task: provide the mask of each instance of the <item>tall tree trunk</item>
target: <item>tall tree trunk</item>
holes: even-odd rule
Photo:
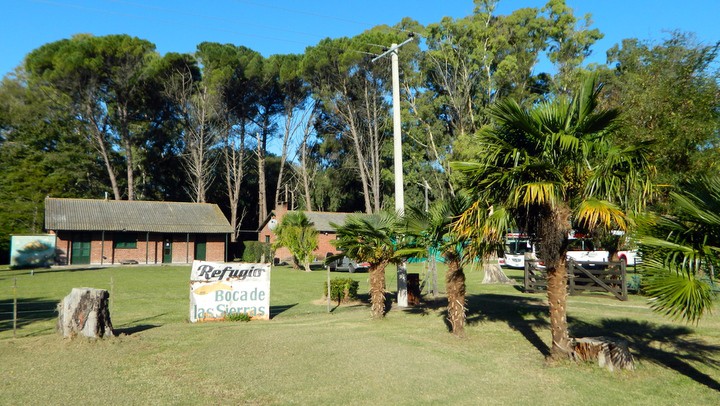
[[[244,125],[241,125],[240,139],[236,141],[231,134],[231,127],[228,122],[226,129],[226,135],[224,152],[225,170],[224,174],[231,214],[230,215],[230,221],[233,231],[231,235],[231,242],[236,242],[239,234],[239,229],[241,221],[241,217],[238,212],[239,210],[240,188],[244,176],[245,142],[245,138]]]
[[[280,197],[280,192],[282,185],[284,170],[286,164],[289,144],[294,129],[293,122],[293,110],[292,106],[286,106],[285,125],[281,155],[280,166],[274,195],[276,205],[279,201]]]
[[[366,158],[364,155],[360,138],[361,136],[359,126],[357,125],[352,106],[347,104],[344,106],[336,106],[338,111],[343,117],[348,125],[355,152],[355,155],[361,180],[366,213],[371,214],[372,212],[371,195],[369,176],[367,166]],[[346,86],[343,88],[344,94],[350,94]]]
[[[121,103],[118,107],[118,113],[119,119],[118,130],[120,134],[120,138],[124,148],[127,180],[127,186],[128,200],[131,201],[135,199],[134,174],[132,145],[129,126],[129,120],[127,106]]]
[[[125,152],[126,156],[127,185],[128,195],[128,200],[131,201],[135,199],[134,173],[133,168],[133,160],[132,145],[128,136],[124,141]]]
[[[310,184],[308,167],[307,146],[307,136],[303,142],[301,153],[301,159],[300,166],[301,176],[303,187],[303,193],[305,201],[305,209],[308,211],[312,211],[312,201],[310,191]]]
[[[447,262],[446,284],[446,288],[448,300],[448,321],[450,322],[453,334],[457,336],[463,336],[466,317],[465,309],[466,279],[463,268],[456,258]]]
[[[539,236],[542,241],[540,256],[545,260],[547,273],[547,290],[552,341],[551,352],[551,359],[567,359],[572,355],[572,351],[567,322],[567,299],[568,295],[567,280],[566,257],[568,242],[568,233],[571,229],[570,220],[571,211],[566,204],[560,203],[551,206],[546,206],[539,225]]]
[[[383,317],[385,312],[385,269],[387,265],[386,263],[376,265],[372,265],[369,270],[370,278],[369,284],[370,284],[371,309],[372,317],[375,319],[379,319]]]
[[[259,222],[259,226],[262,226],[268,214],[265,167],[265,147],[266,137],[264,133],[265,129],[263,129],[262,134],[257,132],[257,155],[258,177],[258,194]]]
[[[109,177],[115,200],[121,200],[121,196],[116,175],[112,166],[105,142],[105,138],[107,122],[99,123],[96,117],[93,113],[92,104],[86,102],[85,107],[85,112],[89,121],[92,123],[90,133],[91,131],[90,140],[94,143],[102,158]]]
[[[547,269],[547,291],[549,307],[552,340],[551,355],[552,359],[563,359],[567,358],[571,355],[572,351],[567,322],[567,299],[568,295],[567,286],[567,280],[566,261],[563,259],[554,267]]]
[[[316,112],[316,105],[314,102],[312,106],[308,111],[309,111],[305,124],[302,142],[300,148],[300,164],[298,169],[302,184],[303,191],[303,195],[305,202],[305,210],[312,211],[312,202],[310,186],[310,173],[308,167],[308,141],[313,129],[314,120]]]

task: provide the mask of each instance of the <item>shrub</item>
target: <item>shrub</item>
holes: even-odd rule
[[[348,278],[335,278],[331,280],[331,299],[336,300],[339,304],[348,302],[348,301],[357,299],[358,281]],[[327,286],[327,282],[324,282],[324,291],[323,295],[326,297],[328,289]]]
[[[244,251],[242,257],[243,262],[254,263],[260,263],[264,254],[265,262],[271,262],[273,257],[273,252],[270,244],[257,241],[244,241]]]
[[[225,315],[224,319],[228,321],[238,322],[239,321],[249,322],[253,318],[246,313],[229,313]]]
[[[635,292],[639,294],[643,294],[642,287],[642,283],[641,276],[637,274],[631,274],[633,275],[628,275],[627,282],[627,290],[631,292]]]

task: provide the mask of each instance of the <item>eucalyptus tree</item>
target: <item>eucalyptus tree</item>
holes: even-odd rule
[[[187,176],[187,192],[194,202],[201,203],[206,202],[206,195],[215,175],[216,156],[213,152],[213,148],[217,146],[220,130],[216,116],[220,110],[218,93],[212,91],[207,80],[202,80],[199,68],[196,61],[192,56],[169,53],[163,57],[159,64],[168,66],[161,68],[167,72],[161,83],[164,95],[172,101],[181,124],[182,140],[182,149],[181,156],[184,170]]]
[[[506,15],[497,14],[497,0],[476,0],[472,15],[456,19],[447,17],[423,30],[427,48],[419,58],[420,73],[407,88],[409,111],[414,120],[408,123],[408,136],[427,151],[426,160],[442,170],[436,171],[434,187],[440,196],[455,193],[454,180],[449,165],[450,160],[463,160],[474,154],[476,149],[472,135],[491,120],[486,110],[493,102],[506,97],[513,97],[523,105],[535,103],[547,95],[551,83],[549,73],[535,72],[539,58],[549,45],[551,31],[565,21],[553,22],[540,8],[523,8]],[[568,26],[562,29],[573,33],[574,26]]]
[[[553,81],[555,90],[561,93],[566,93],[571,89],[579,85],[582,80],[582,71],[581,66],[584,61],[592,52],[592,46],[604,36],[597,28],[591,29],[592,22],[590,13],[580,18],[574,15],[573,9],[566,4],[566,0],[549,0],[543,10],[547,17],[547,25],[549,45],[547,56],[550,61],[556,65],[558,71]]]
[[[423,57],[421,68],[427,75],[425,83],[437,98],[439,118],[444,119],[454,138],[475,133],[488,119],[483,109],[502,97],[513,96],[520,100],[527,99],[535,89],[533,71],[541,51],[546,47],[547,23],[538,9],[532,8],[519,9],[506,16],[494,14],[498,0],[477,0],[474,12],[469,16],[457,19],[446,17],[439,23],[428,25],[426,32],[428,50]]]
[[[592,75],[586,79],[582,88],[572,97],[562,95],[527,110],[511,99],[502,101],[489,108],[494,122],[477,134],[476,141],[481,148],[474,162],[457,163],[453,166],[464,174],[464,185],[474,198],[484,205],[495,205],[507,211],[522,231],[537,234],[541,239],[540,254],[546,264],[548,283],[547,289],[552,340],[551,355],[555,358],[570,356],[573,352],[567,325],[567,282],[566,259],[569,232],[579,225],[592,229],[600,227],[626,229],[628,222],[626,212],[643,208],[651,190],[651,176],[644,143],[622,149],[611,143],[611,134],[619,129],[619,111],[598,109],[598,96],[602,87]]]
[[[650,151],[650,158],[658,167],[658,183],[668,185],[676,185],[700,176],[717,174],[720,149],[720,111],[717,107],[720,103],[720,71],[718,67],[720,43],[700,44],[691,33],[672,32],[661,42],[648,42],[628,38],[608,51],[608,61],[615,68],[607,72],[607,90],[606,103],[613,105],[622,105],[626,130],[618,134],[617,141],[623,145],[631,145],[638,141],[656,140]]]
[[[219,144],[221,157],[222,178],[230,212],[230,222],[234,232],[231,237],[231,241],[236,241],[244,215],[248,209],[242,206],[243,182],[245,178],[248,158],[247,151],[249,143],[252,119],[257,115],[257,94],[255,90],[255,81],[251,79],[260,72],[258,66],[261,56],[248,48],[225,44],[205,42],[198,45],[195,55],[202,67],[202,80],[208,87],[208,96],[217,99],[215,123],[218,129]]]
[[[640,220],[639,237],[643,259],[643,286],[652,308],[671,317],[689,322],[698,322],[702,316],[711,311],[717,298],[718,285],[720,273],[720,178],[716,175],[709,177],[703,177],[684,184],[681,191],[671,193],[673,213],[663,215],[649,214]]]
[[[384,58],[373,64],[371,54],[382,51],[370,44],[383,44],[398,43],[405,39],[405,35],[386,27],[378,27],[353,38],[325,39],[316,46],[308,49],[303,62],[303,73],[306,80],[311,84],[313,97],[319,102],[323,124],[318,127],[318,135],[327,146],[334,146],[337,156],[354,168],[360,179],[366,213],[379,212],[383,204],[383,167],[389,155],[385,145],[391,133],[390,107],[388,101],[391,88],[389,59]]]
[[[331,223],[337,232],[337,239],[332,242],[342,253],[338,255],[329,257],[326,261],[331,262],[343,256],[349,257],[361,262],[370,262],[369,279],[371,302],[371,310],[373,318],[382,318],[385,313],[386,304],[385,289],[385,269],[389,264],[401,262],[403,258],[398,252],[402,245],[402,241],[399,237],[402,232],[403,223],[401,218],[394,213],[387,212],[365,215],[351,215],[347,217],[344,224],[340,225]]]
[[[463,336],[466,317],[465,297],[466,291],[466,279],[463,266],[475,258],[467,248],[467,236],[457,232],[454,225],[461,215],[469,209],[472,203],[470,199],[463,195],[458,195],[451,198],[436,202],[428,211],[412,206],[406,216],[407,231],[409,238],[409,242],[415,247],[401,250],[401,253],[419,257],[425,257],[439,253],[443,258],[447,267],[445,282],[448,302],[447,313],[447,318],[451,326],[453,335]]]
[[[275,202],[280,201],[280,194],[283,186],[287,186],[285,177],[289,151],[297,131],[302,127],[305,128],[303,141],[299,148],[304,154],[301,158],[303,180],[306,209],[311,210],[309,195],[309,180],[307,176],[307,161],[306,146],[311,127],[314,107],[306,108],[309,103],[309,86],[301,76],[302,55],[289,54],[291,55],[274,55],[267,59],[267,70],[277,83],[281,92],[283,121],[282,132],[282,145],[280,157],[280,167],[274,197]]]
[[[114,164],[115,160],[122,159],[125,167],[128,199],[133,200],[136,194],[135,175],[137,163],[134,159],[135,149],[142,148],[144,132],[149,126],[148,112],[154,108],[145,102],[155,100],[148,96],[148,66],[155,59],[159,58],[154,45],[148,41],[126,35],[113,35],[98,37],[83,34],[44,45],[30,53],[26,58],[25,65],[33,83],[52,87],[67,97],[76,116],[83,125],[83,131],[93,147],[97,149],[105,165],[114,195],[117,200],[122,198]]]

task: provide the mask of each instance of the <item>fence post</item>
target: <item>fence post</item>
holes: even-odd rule
[[[17,320],[17,279],[15,276],[13,286],[13,338],[16,338]]]
[[[524,292],[528,294],[529,288],[529,261],[524,261]]]
[[[628,300],[626,274],[627,274],[626,269],[626,262],[625,258],[620,260],[621,274],[621,287],[622,291],[621,294],[623,299],[621,300]]]
[[[575,295],[575,283],[574,279],[575,271],[574,266],[575,268],[575,264],[574,259],[570,258],[567,260],[566,267],[566,273],[568,278],[569,284],[570,295]]]

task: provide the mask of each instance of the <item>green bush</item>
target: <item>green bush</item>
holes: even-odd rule
[[[251,321],[251,316],[250,316],[246,313],[229,313],[225,315],[224,319],[228,321],[239,322],[237,321],[242,321],[247,322]]]
[[[348,302],[348,301],[357,299],[357,292],[359,284],[358,281],[348,278],[335,278],[331,280],[331,299],[336,300],[339,304]],[[323,295],[326,297],[328,289],[325,281]]]
[[[639,294],[642,294],[642,280],[640,275],[636,274],[630,274],[632,275],[628,275],[627,282],[627,290],[630,292],[635,292]]]
[[[257,241],[244,241],[244,250],[242,258],[243,262],[253,263],[257,263],[261,262],[264,253],[265,262],[272,262],[273,258],[273,252],[270,244]]]

